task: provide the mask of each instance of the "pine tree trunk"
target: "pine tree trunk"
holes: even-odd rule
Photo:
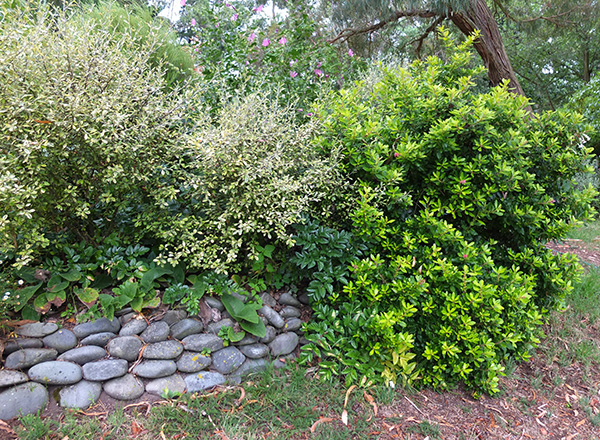
[[[524,96],[524,93],[512,67],[504,47],[502,39],[496,22],[490,10],[484,0],[475,0],[466,9],[458,12],[453,10],[449,17],[454,24],[458,27],[463,34],[467,35],[471,35],[475,30],[479,30],[480,36],[478,40],[475,44],[475,48],[482,59],[488,71],[488,77],[492,86],[498,86],[504,79],[509,79],[509,89],[515,93]]]

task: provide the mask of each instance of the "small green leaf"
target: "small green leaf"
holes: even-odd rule
[[[15,311],[18,311],[24,308],[33,296],[41,287],[42,283],[32,286],[28,286],[16,291],[20,298],[20,304],[15,307]]]
[[[96,289],[89,287],[85,288],[80,288],[74,289],[74,292],[81,302],[85,304],[88,308],[95,304],[98,298],[98,292]]]
[[[80,280],[82,276],[81,272],[75,269],[73,269],[68,272],[59,274],[61,277],[70,282],[76,282]]]

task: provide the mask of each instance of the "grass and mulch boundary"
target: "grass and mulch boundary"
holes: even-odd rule
[[[133,436],[137,439],[341,439],[457,439],[472,440],[495,439],[544,439],[585,440],[600,439],[600,304],[597,293],[600,286],[600,243],[596,239],[600,234],[600,222],[585,227],[569,240],[552,246],[556,251],[578,253],[586,269],[586,274],[568,299],[566,309],[552,314],[544,329],[546,335],[529,362],[518,364],[507,360],[505,375],[501,381],[501,392],[494,397],[484,396],[475,399],[469,390],[457,389],[444,392],[382,388],[345,388],[341,382],[321,382],[316,378],[317,370],[291,363],[287,369],[269,371],[249,378],[237,386],[219,387],[204,395],[184,395],[176,399],[120,405],[108,407],[101,402],[85,411],[66,411],[46,416],[27,416],[8,424],[0,422],[0,439],[125,439]]]

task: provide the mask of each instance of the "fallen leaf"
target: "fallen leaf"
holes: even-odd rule
[[[377,416],[378,412],[378,407],[374,399],[374,398],[364,391],[364,396],[368,403],[373,407],[374,415]]]
[[[348,414],[346,409],[344,409],[342,413],[341,419],[343,424],[347,426],[348,424]]]
[[[333,418],[325,417],[320,417],[311,427],[310,429],[311,433],[314,433],[316,429],[316,428],[320,423],[324,423],[333,421],[334,420]]]
[[[140,426],[135,420],[133,421],[132,422],[132,427],[131,425],[133,435],[137,435],[141,433],[143,430],[142,426]]]
[[[346,393],[345,398],[344,404],[344,408],[346,408],[350,393],[352,392],[352,390],[356,388],[356,385],[351,385],[353,386],[350,386]]]
[[[221,430],[216,430],[214,433],[222,439],[220,440],[230,440],[228,436]]]
[[[578,427],[582,426],[585,422],[587,420],[583,419],[579,421],[576,425],[576,427]]]

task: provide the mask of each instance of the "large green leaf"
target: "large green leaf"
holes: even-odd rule
[[[71,282],[75,282],[80,280],[82,276],[81,272],[75,269],[73,269],[65,273],[61,273],[60,276],[66,280]]]
[[[265,337],[266,335],[266,329],[265,325],[263,321],[259,319],[257,323],[254,323],[246,321],[240,321],[239,323],[242,329],[260,338]]]
[[[54,293],[57,292],[64,290],[69,287],[69,283],[68,281],[64,281],[60,275],[54,275],[56,276],[52,276],[48,282],[47,286],[47,290]]]
[[[110,286],[114,283],[114,279],[109,275],[105,273],[100,273],[95,276],[93,281],[90,286],[91,287],[98,290],[99,291],[106,288]]]
[[[41,287],[43,283],[39,283],[39,284],[23,288],[16,291],[17,295],[19,295],[20,299],[20,304],[15,307],[15,311],[18,311],[24,308],[33,296]]]
[[[88,308],[95,304],[98,298],[98,290],[90,287],[85,288],[78,288],[74,289],[74,294],[78,297],[80,301],[84,303]]]
[[[142,288],[146,291],[150,290],[153,286],[154,281],[164,275],[173,274],[173,269],[168,267],[157,266],[159,267],[154,267],[147,271],[142,277],[140,283]]]
[[[44,314],[48,312],[51,306],[45,294],[41,293],[43,294],[38,295],[34,300],[33,305],[35,309],[38,313]]]
[[[48,301],[49,302],[56,307],[60,307],[66,300],[66,291],[64,290],[59,290],[61,291],[53,292],[48,292],[46,293],[46,297]]]

